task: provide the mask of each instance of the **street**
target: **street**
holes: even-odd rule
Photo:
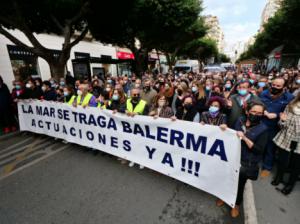
[[[25,224],[46,223],[53,224],[60,223],[69,224],[122,223],[138,224],[143,223],[197,224],[205,223],[243,223],[243,215],[233,220],[229,214],[230,208],[226,206],[218,209],[215,205],[216,198],[204,192],[148,169],[140,170],[137,166],[133,168],[123,165],[114,157],[99,154],[95,156],[83,147],[71,144],[63,145],[60,141],[31,134],[20,134],[0,141],[0,158],[8,149],[17,151],[11,157],[11,162],[4,164],[1,158],[1,166],[2,176],[0,180],[0,224],[13,224],[20,223]],[[8,166],[14,163],[16,167],[9,172],[15,172],[3,178],[4,168],[8,173]],[[23,153],[30,148],[32,153]],[[38,141],[33,148],[32,144]],[[53,154],[53,149],[58,152]],[[14,169],[20,169],[16,173]]]

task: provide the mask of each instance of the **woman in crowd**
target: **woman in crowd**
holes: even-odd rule
[[[63,88],[64,102],[65,103],[70,104],[68,105],[72,105],[72,104],[74,101],[76,97],[75,92],[74,94],[74,90],[71,86],[67,86]]]
[[[280,115],[280,119],[279,123],[281,127],[281,129],[275,137],[273,141],[279,148],[279,154],[277,172],[274,179],[271,184],[275,186],[282,182],[283,176],[288,170],[289,167],[290,171],[290,175],[288,180],[281,192],[286,195],[292,191],[300,173],[300,111],[300,93],[298,93],[294,100],[287,106],[284,112]]]
[[[200,115],[198,111],[197,110],[195,101],[192,95],[187,95],[182,99],[183,105],[183,107],[178,109],[176,113],[176,118],[178,118],[180,120],[191,121],[199,123],[200,121]]]
[[[171,107],[168,106],[168,102],[166,96],[162,94],[158,94],[154,99],[154,102],[151,108],[150,109],[149,116],[153,116],[155,118],[159,117],[166,118],[171,118],[174,114],[171,108]]]
[[[118,112],[121,113],[125,113],[126,109],[126,99],[124,91],[121,89],[115,89],[111,98],[111,99],[108,104],[107,109],[115,111],[114,112],[114,113]]]
[[[172,104],[172,109],[175,114],[177,111],[178,110],[182,110],[183,108],[183,98],[188,95],[190,94],[189,91],[188,84],[186,82],[182,81],[177,86],[176,92],[175,92]]]
[[[193,97],[195,98],[196,102],[196,107],[198,112],[201,113],[206,110],[206,97],[205,93],[204,88],[200,81],[194,81],[192,84],[192,89],[191,87]]]
[[[241,165],[239,177],[238,190],[237,196],[236,203],[235,207],[231,209],[231,216],[235,218],[235,217],[239,216],[239,209],[242,202],[245,185],[248,179],[253,180],[257,180],[259,172],[259,164],[262,160],[262,156],[267,142],[267,127],[261,120],[264,114],[265,107],[261,102],[250,101],[246,108],[246,115],[239,118],[235,125],[235,130],[237,130],[237,135],[241,140]],[[222,206],[224,203],[220,198],[217,202],[217,206]]]
[[[212,96],[208,102],[208,108],[209,108],[207,112],[202,112],[201,117],[200,115],[200,120],[202,124],[217,125],[215,126],[226,125],[227,120],[226,117],[226,116],[222,111],[224,107],[224,102],[222,98],[217,96],[214,96],[213,98]]]

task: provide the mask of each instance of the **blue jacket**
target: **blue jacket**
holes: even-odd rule
[[[285,108],[294,97],[292,94],[286,91],[279,97],[275,99],[272,99],[270,92],[270,90],[264,90],[259,96],[261,100],[264,104],[266,106],[266,110],[270,113],[275,113],[277,114],[277,118],[275,119],[269,119],[265,117],[264,117],[263,121],[269,128],[273,128],[277,126],[279,119],[281,111],[282,113],[285,109]]]
[[[246,122],[244,117],[240,117],[236,123],[235,126],[235,130],[244,132],[245,136],[249,139],[255,144],[253,146],[250,150],[247,145],[243,140],[241,143],[241,161],[242,165],[245,164],[248,166],[256,167],[262,159],[265,147],[267,143],[268,135],[268,130],[267,132],[268,127],[262,122],[261,122],[255,126],[249,127],[251,128],[246,129],[245,122]]]

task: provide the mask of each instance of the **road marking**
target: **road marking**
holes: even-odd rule
[[[245,188],[244,195],[244,201],[243,205],[244,209],[244,218],[245,224],[256,224],[258,223],[256,211],[255,202],[254,196],[253,189],[252,181],[247,181]]]
[[[56,150],[51,152],[40,158],[36,160],[35,160],[32,162],[21,167],[16,169],[9,173],[5,174],[2,176],[0,176],[0,181],[6,178],[23,170],[38,163],[43,160],[69,147],[69,145],[65,145],[67,146],[64,146]]]
[[[18,162],[22,161],[26,156],[28,154],[33,151],[36,145],[42,141],[42,139],[36,139],[35,141],[28,145],[28,146],[23,152],[18,155],[17,155],[15,160],[9,164],[5,165],[3,169],[3,174],[4,176],[11,172],[14,169]]]

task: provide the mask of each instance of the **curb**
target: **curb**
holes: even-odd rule
[[[252,181],[247,181],[245,188],[244,195],[244,201],[243,205],[244,209],[244,223],[247,224],[258,224],[257,216],[256,211],[254,195],[253,190]]]

